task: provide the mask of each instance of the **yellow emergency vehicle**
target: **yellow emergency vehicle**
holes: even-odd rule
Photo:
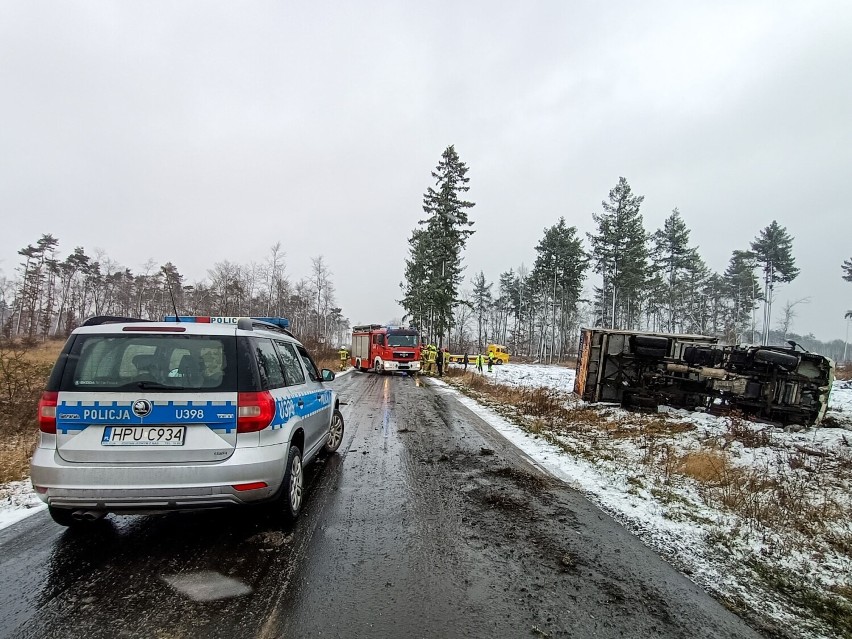
[[[509,354],[506,346],[495,344],[488,344],[484,356],[486,360],[489,355],[496,364],[509,363]],[[464,358],[464,354],[453,354],[449,356],[449,361],[453,363],[463,363]],[[468,354],[468,360],[471,364],[475,363],[476,354]]]
[[[491,357],[497,364],[509,363],[509,354],[506,346],[497,344],[487,344],[487,355]]]

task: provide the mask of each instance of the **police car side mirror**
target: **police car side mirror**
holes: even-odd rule
[[[335,373],[328,369],[322,369],[321,373],[323,381],[328,382],[335,380]]]

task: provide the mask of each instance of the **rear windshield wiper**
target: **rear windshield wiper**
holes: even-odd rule
[[[136,384],[141,389],[146,390],[150,390],[154,389],[159,390],[173,390],[177,391],[186,389],[182,386],[176,386],[163,384],[158,382],[148,381],[141,381]]]

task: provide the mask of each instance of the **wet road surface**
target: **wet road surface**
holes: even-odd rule
[[[284,526],[273,516],[247,509],[147,517],[110,517],[84,534],[63,530],[42,512],[0,533],[0,637],[348,637],[758,637],[756,633],[576,492],[538,472],[527,459],[452,397],[409,377],[353,373],[334,382],[343,399],[346,431],[340,453],[309,467],[306,503],[299,522]]]

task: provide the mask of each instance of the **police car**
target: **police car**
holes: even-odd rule
[[[35,490],[57,523],[70,526],[102,518],[107,513],[147,513],[266,502],[278,502],[285,517],[296,518],[303,504],[303,466],[321,453],[335,453],[342,441],[344,425],[336,393],[324,385],[336,376],[329,370],[319,371],[304,347],[283,327],[287,320],[247,318],[171,318],[179,321],[152,322],[129,318],[95,317],[72,332],[55,366],[39,405],[40,441],[32,459],[31,476]]]

